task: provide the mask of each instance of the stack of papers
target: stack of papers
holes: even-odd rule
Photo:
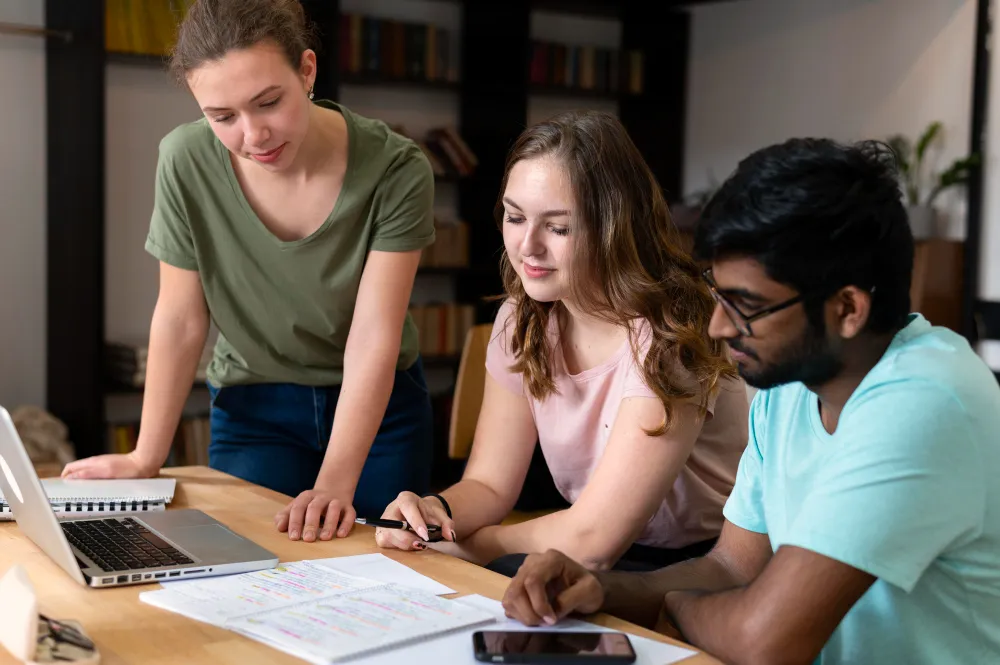
[[[273,570],[222,577],[166,582],[161,590],[140,593],[141,601],[243,634],[251,638],[313,663],[331,663],[361,655],[363,665],[393,665],[434,661],[443,665],[476,665],[471,635],[478,630],[567,631],[616,632],[578,619],[565,619],[555,626],[529,627],[507,618],[499,601],[474,594],[450,601],[436,597],[456,591],[379,553],[282,564]],[[639,636],[628,635],[637,655],[636,665],[667,665],[691,657],[695,652]]]

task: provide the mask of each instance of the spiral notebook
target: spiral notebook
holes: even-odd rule
[[[423,641],[462,629],[496,622],[496,615],[482,609],[439,597],[428,591],[349,575],[310,561],[300,561],[280,565],[273,569],[216,578],[168,583],[163,589],[141,593],[139,597],[142,602],[201,621],[228,629],[317,665],[326,665]]]
[[[161,511],[172,501],[177,480],[170,478],[83,480],[66,480],[59,478],[47,478],[40,481],[57,517],[83,517],[122,513]],[[0,521],[12,521],[13,516],[5,499],[0,492]]]

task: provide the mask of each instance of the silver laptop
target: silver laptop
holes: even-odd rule
[[[273,568],[278,564],[278,557],[254,543],[234,533],[225,526],[201,511],[188,509],[170,509],[160,512],[112,515],[103,518],[57,519],[8,412],[0,405],[0,487],[20,529],[57,564],[79,583],[93,587],[117,586],[230,574]]]

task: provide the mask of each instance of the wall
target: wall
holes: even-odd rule
[[[0,132],[0,153],[8,157],[0,162],[0,228],[4,236],[0,243],[0,307],[3,313],[0,328],[0,404],[10,410],[22,404],[44,405],[46,384],[46,247],[45,41],[38,37],[0,34],[0,90],[4,90],[3,117],[5,131]],[[4,0],[0,5],[0,21],[40,26],[44,20],[44,3],[34,0]]]
[[[792,136],[819,135],[845,140],[886,137],[898,132],[916,136],[934,119],[944,123],[942,148],[935,154],[933,164],[940,168],[969,150],[976,0],[739,0],[693,8],[685,167],[685,191],[690,194],[725,179],[741,158],[756,149]],[[945,212],[941,230],[950,237],[964,236],[964,201],[958,192],[941,199]]]

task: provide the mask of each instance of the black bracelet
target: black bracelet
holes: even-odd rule
[[[441,502],[446,512],[449,519],[453,518],[452,517],[452,512],[450,507],[448,503],[441,495],[437,494],[427,494],[422,497],[427,498],[431,497],[436,498]]]

